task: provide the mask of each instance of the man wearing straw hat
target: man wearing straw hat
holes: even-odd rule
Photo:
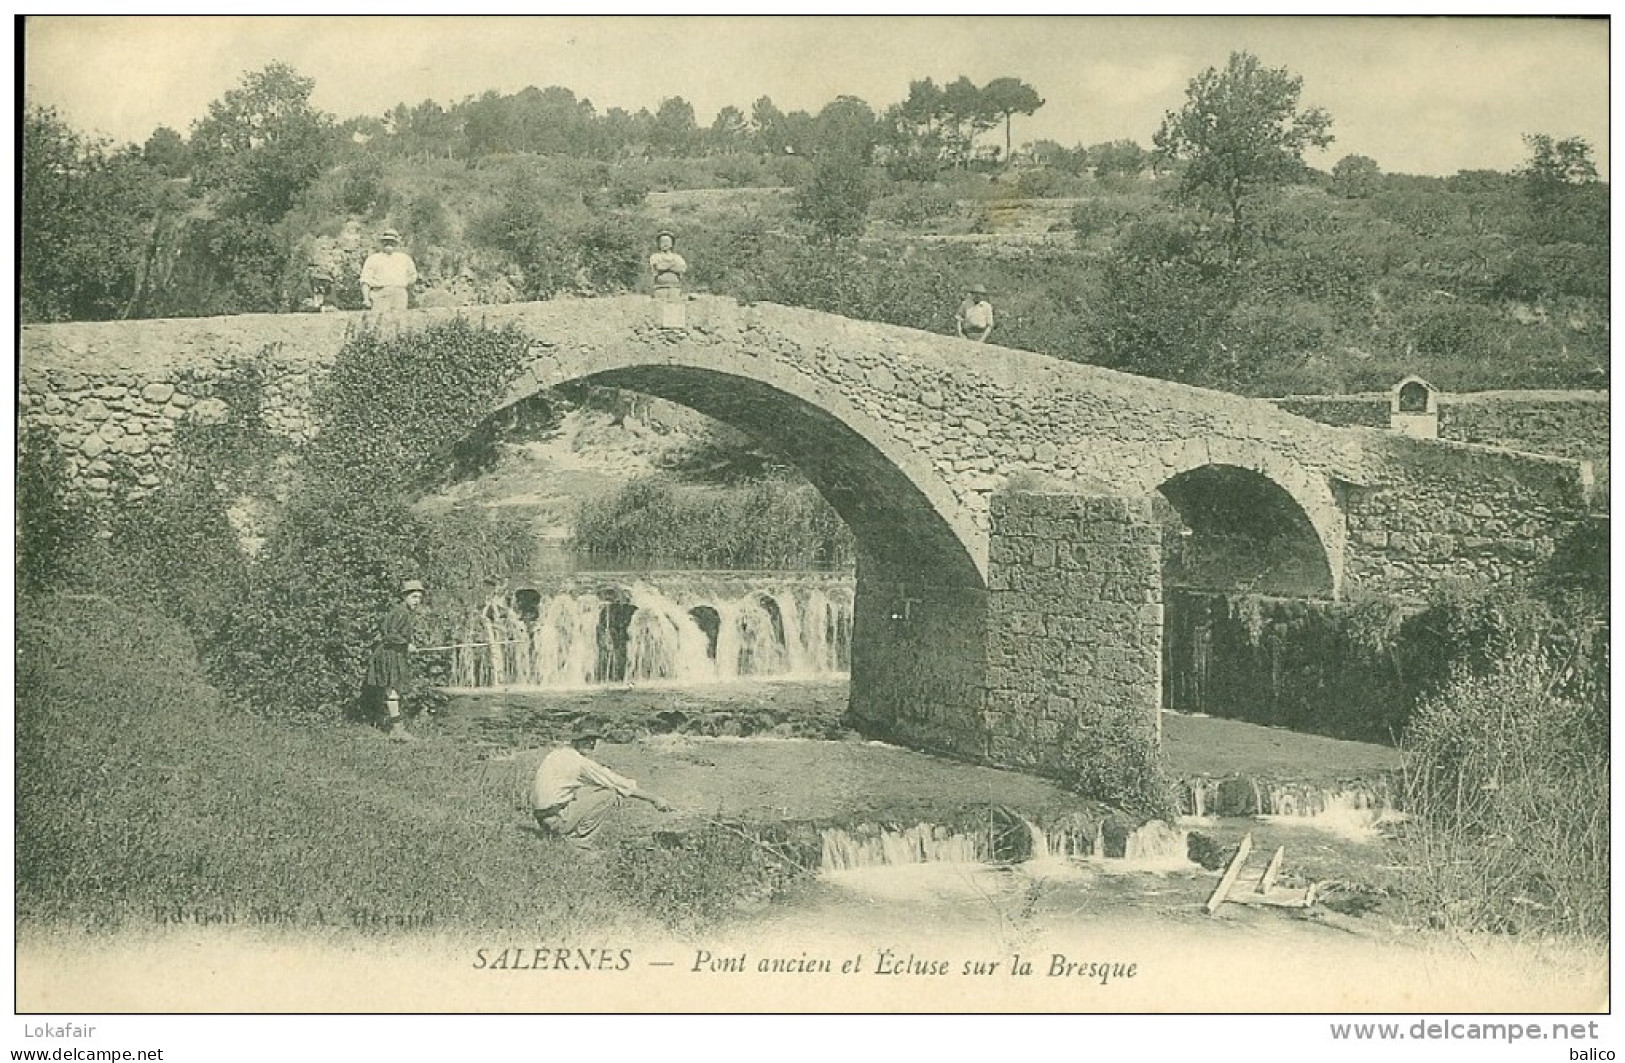
[[[987,288],[981,284],[975,284],[970,287],[956,314],[956,328],[960,336],[979,342],[985,342],[990,334],[993,326],[993,308],[987,297]]]
[[[387,229],[380,236],[381,250],[368,256],[363,265],[359,280],[365,308],[381,311],[406,310],[409,303],[408,290],[419,278],[413,257],[400,249],[400,235],[395,229]]]
[[[672,812],[672,806],[659,796],[640,790],[636,781],[619,775],[588,757],[602,736],[601,730],[586,717],[574,726],[569,744],[554,749],[543,759],[534,776],[530,792],[530,803],[537,822],[549,835],[567,840],[577,848],[590,849],[592,836],[626,798],[643,800],[662,812]]]
[[[409,655],[415,649],[416,621],[424,599],[424,584],[417,580],[407,580],[402,585],[401,600],[386,613],[381,622],[379,640],[372,653],[363,685],[368,693],[381,692],[386,710],[389,738],[398,741],[410,740],[415,737],[407,731],[401,709],[401,696],[411,685]]]

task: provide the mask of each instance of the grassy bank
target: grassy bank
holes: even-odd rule
[[[338,725],[297,726],[238,714],[202,679],[189,640],[177,624],[97,600],[59,597],[25,605],[20,613],[17,694],[17,914],[21,924],[58,924],[108,930],[168,921],[245,923],[275,912],[275,922],[304,926],[576,929],[636,918],[600,869],[527,833],[482,778],[483,765],[438,742],[399,746]]]

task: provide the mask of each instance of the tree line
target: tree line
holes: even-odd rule
[[[768,98],[721,110],[708,128],[678,96],[637,112],[598,109],[561,86],[394,108],[387,115],[340,120],[312,106],[313,81],[278,63],[247,75],[183,135],[159,128],[140,146],[115,146],[80,135],[52,110],[30,105],[23,116],[23,320],[175,316],[285,310],[304,278],[311,235],[349,220],[398,225],[425,248],[457,244],[452,256],[489,252],[512,271],[515,297],[621,290],[638,282],[650,174],[681,175],[686,187],[794,185],[789,231],[772,217],[729,218],[689,236],[698,281],[713,290],[932,329],[966,273],[994,283],[1006,344],[1206,385],[1261,388],[1272,371],[1347,348],[1456,359],[1492,338],[1512,301],[1594,322],[1607,300],[1607,194],[1585,140],[1529,133],[1527,161],[1513,173],[1473,171],[1436,179],[1384,173],[1373,158],[1348,154],[1323,174],[1303,158],[1334,143],[1332,115],[1302,102],[1303,78],[1240,52],[1194,78],[1145,146],[1128,139],[1070,148],[1040,140],[1014,158],[1012,123],[1046,105],[1036,89],[1015,78],[911,81],[906,98],[879,111],[857,97],[839,96],[817,111],[782,111]],[[929,244],[899,259],[883,240],[859,240],[878,216],[910,235],[995,198],[1070,194],[1074,247],[1046,243],[1019,270],[968,249]],[[420,175],[480,187],[474,214],[451,219],[445,197]],[[1590,350],[1595,339],[1568,331],[1554,342]]]

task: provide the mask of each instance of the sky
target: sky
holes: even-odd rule
[[[666,96],[686,97],[703,125],[728,103],[744,109],[765,94],[784,110],[817,110],[839,94],[858,95],[878,111],[906,96],[912,79],[1020,77],[1047,101],[1032,118],[1016,116],[1014,141],[1050,138],[1068,146],[1126,138],[1148,147],[1164,113],[1181,105],[1189,79],[1242,50],[1303,76],[1302,104],[1330,111],[1335,143],[1306,159],[1325,170],[1348,153],[1371,156],[1387,172],[1444,175],[1464,169],[1514,169],[1527,155],[1522,133],[1583,137],[1593,145],[1600,173],[1608,175],[1609,25],[1602,19],[1217,17],[651,17],[61,17],[31,18],[25,25],[24,88],[28,101],[54,106],[78,129],[138,143],[163,124],[183,132],[246,73],[280,60],[316,82],[314,104],[345,119],[431,98],[445,104],[485,92],[563,85],[599,108],[655,109]]]

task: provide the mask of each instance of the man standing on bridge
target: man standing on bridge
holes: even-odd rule
[[[547,834],[567,840],[577,848],[590,849],[592,836],[627,797],[647,802],[663,813],[672,811],[672,806],[662,798],[639,789],[635,781],[617,774],[588,757],[602,736],[600,729],[584,718],[576,723],[570,743],[552,750],[539,765],[531,786],[530,803],[537,822]]]
[[[409,304],[409,289],[419,278],[415,263],[411,256],[400,249],[400,235],[395,229],[387,229],[380,236],[381,250],[368,256],[363,265],[359,280],[365,308],[382,311],[405,310]]]
[[[987,298],[987,288],[980,283],[970,287],[956,314],[956,326],[959,336],[979,342],[985,342],[991,332],[993,325],[993,308]]]

